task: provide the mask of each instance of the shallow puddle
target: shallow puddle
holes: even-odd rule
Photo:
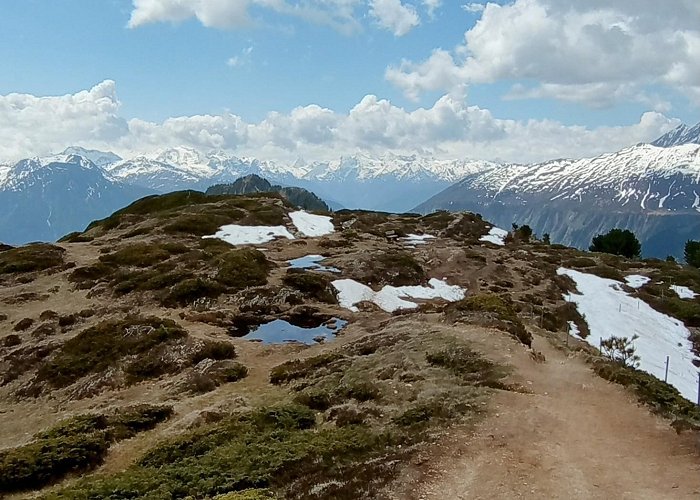
[[[347,321],[336,318],[332,318],[319,326],[310,328],[305,328],[297,326],[283,320],[277,320],[261,325],[254,329],[247,335],[243,337],[245,340],[257,341],[267,344],[278,344],[294,342],[310,345],[317,343],[324,342],[333,341],[336,334],[340,331],[347,325]]]
[[[326,259],[325,257],[318,255],[310,255],[288,261],[288,264],[294,269],[307,269],[337,273],[342,272],[338,269],[333,267],[323,266],[320,262]]]

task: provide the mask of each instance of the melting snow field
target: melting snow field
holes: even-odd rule
[[[223,226],[213,235],[202,237],[206,238],[217,238],[233,245],[260,244],[272,241],[279,236],[289,239],[295,239],[285,226],[243,226],[234,224]],[[314,237],[327,235],[334,232],[334,227],[330,217],[311,214],[303,211],[288,213],[294,225],[303,236]]]
[[[639,275],[631,275],[624,278],[628,286],[634,289],[638,289],[651,281],[651,279],[645,276]]]
[[[405,286],[401,287],[385,286],[381,291],[376,292],[369,287],[351,279],[335,280],[332,284],[338,291],[338,299],[340,305],[354,312],[359,312],[356,304],[365,301],[372,302],[388,313],[403,309],[412,309],[417,308],[418,304],[404,299],[411,299],[427,300],[440,298],[452,302],[464,299],[465,290],[458,286],[452,286],[441,280],[433,279],[429,281],[429,287],[419,286]]]
[[[508,232],[502,229],[496,227],[492,227],[488,234],[481,237],[480,241],[488,242],[500,246],[505,246],[505,238],[508,234]]]
[[[224,225],[214,235],[202,237],[205,239],[211,239],[213,238],[220,239],[232,245],[257,244],[266,243],[272,241],[278,237],[283,237],[291,240],[295,237],[283,226],[254,226]]]
[[[689,288],[684,286],[671,285],[670,288],[672,290],[682,299],[694,299],[698,294],[693,291]]]
[[[290,212],[289,215],[297,229],[305,236],[312,237],[316,237],[323,236],[334,233],[334,226],[332,222],[332,218],[328,216],[322,216],[308,213],[304,211]]]
[[[575,281],[579,293],[565,294],[565,299],[576,304],[578,310],[585,318],[590,330],[590,335],[584,340],[598,349],[601,339],[607,339],[613,336],[630,338],[635,334],[640,337],[634,343],[637,352],[641,359],[639,368],[662,380],[664,379],[666,356],[670,357],[668,382],[679,390],[684,397],[695,402],[698,396],[698,370],[693,364],[692,344],[689,340],[689,332],[682,322],[657,311],[644,302],[629,295],[623,291],[621,282],[563,268],[559,268],[558,274],[568,276]]]

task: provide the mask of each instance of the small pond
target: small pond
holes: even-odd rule
[[[335,273],[339,273],[342,272],[338,269],[333,267],[328,267],[321,264],[325,257],[318,255],[310,255],[303,257],[299,258],[288,261],[292,269],[310,269],[319,271],[323,271]]]
[[[265,344],[277,344],[295,342],[310,345],[321,342],[326,342],[334,340],[336,334],[346,326],[348,322],[337,318],[333,318],[316,327],[306,328],[296,326],[286,321],[278,319],[258,326],[243,338],[247,340],[256,341],[260,341]]]

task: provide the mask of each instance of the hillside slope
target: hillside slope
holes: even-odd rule
[[[37,244],[0,250],[0,494],[13,498],[184,497],[232,499],[267,498],[420,498],[438,491],[476,499],[492,493],[553,496],[562,492],[558,474],[575,480],[572,498],[618,497],[621,483],[633,494],[666,498],[671,480],[674,494],[691,497],[700,491],[700,409],[654,371],[635,370],[598,353],[586,340],[601,335],[598,323],[581,315],[570,297],[597,300],[561,273],[564,268],[601,280],[628,302],[644,301],[654,309],[646,313],[675,323],[673,333],[640,327],[623,307],[608,314],[627,332],[670,340],[674,352],[643,352],[645,369],[658,361],[648,357],[669,355],[672,375],[700,366],[700,299],[676,296],[669,284],[700,291],[700,271],[663,261],[622,259],[523,239],[523,234],[506,234],[474,214],[441,212],[422,216],[344,210],[325,217],[300,210],[279,195],[209,196],[193,190],[143,198],[55,244]],[[605,471],[618,470],[621,461],[641,478],[614,482]],[[654,473],[658,463],[672,464],[672,470]]]
[[[305,189],[296,187],[291,187],[273,186],[270,182],[263,178],[254,174],[239,178],[231,184],[220,184],[212,186],[207,189],[206,194],[211,195],[239,195],[269,192],[275,192],[280,194],[292,204],[296,206],[308,210],[329,212],[330,208],[325,202],[313,193]]]

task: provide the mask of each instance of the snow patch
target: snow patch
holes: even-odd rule
[[[289,215],[297,229],[305,236],[312,237],[319,237],[334,233],[334,228],[331,217],[327,216],[322,216],[308,213],[304,211],[290,212]]]
[[[400,238],[401,242],[406,245],[409,246],[423,245],[427,244],[429,240],[437,238],[435,236],[427,234],[420,235],[414,234],[408,234],[406,237]]]
[[[505,238],[508,234],[508,232],[502,229],[496,227],[492,227],[487,235],[481,236],[480,241],[488,242],[500,246],[505,246]]]
[[[584,340],[598,349],[601,339],[607,339],[613,336],[630,338],[635,334],[639,336],[634,345],[640,358],[640,369],[662,380],[664,380],[666,356],[670,356],[668,383],[676,387],[683,396],[691,401],[697,401],[698,370],[693,364],[692,344],[689,340],[690,331],[680,321],[655,310],[646,303],[627,294],[622,288],[622,283],[573,270],[561,268],[556,273],[568,276],[575,281],[579,293],[565,294],[565,300],[575,303],[579,312],[584,316],[589,326],[590,335]]]
[[[578,327],[574,321],[568,321],[569,329],[569,334],[573,336],[580,337],[580,331]]]
[[[684,286],[672,285],[669,288],[673,291],[682,299],[694,299],[698,294],[689,288]]]
[[[339,305],[354,312],[359,312],[356,304],[366,301],[372,302],[385,311],[392,312],[402,309],[416,309],[419,304],[404,299],[428,300],[441,298],[450,302],[461,300],[465,297],[465,290],[458,286],[449,285],[444,281],[432,278],[429,282],[429,287],[419,286],[404,286],[400,287],[386,286],[377,293],[369,287],[351,279],[344,279],[331,282],[338,292]]]
[[[220,239],[232,245],[259,244],[270,242],[279,237],[290,239],[295,239],[293,235],[283,226],[252,226],[230,225],[223,226],[213,235],[202,237],[205,239]]]
[[[625,277],[625,280],[628,286],[634,289],[638,289],[651,281],[651,279],[645,276],[639,275],[630,275]]]

